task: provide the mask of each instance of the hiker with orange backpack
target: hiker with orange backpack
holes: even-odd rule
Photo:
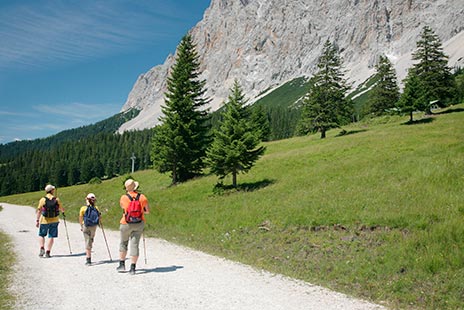
[[[85,265],[91,265],[91,252],[97,227],[100,223],[101,219],[101,213],[98,208],[95,204],[96,200],[95,194],[89,193],[86,197],[86,205],[81,207],[79,213],[79,222],[81,226],[81,231],[83,232],[85,243],[86,261]]]
[[[38,232],[40,249],[39,253],[39,257],[44,257],[48,258],[51,257],[51,252],[54,242],[54,238],[58,238],[58,231],[59,217],[60,211],[64,215],[64,209],[58,197],[55,197],[55,186],[48,184],[45,188],[46,195],[40,199],[38,205],[36,213],[36,227],[40,229]],[[48,241],[45,246],[45,238],[48,234]]]
[[[120,199],[120,205],[123,210],[123,215],[120,221],[120,230],[119,265],[116,270],[119,272],[125,272],[125,262],[128,250],[131,258],[130,274],[135,274],[137,261],[139,256],[139,244],[144,230],[145,222],[145,214],[148,214],[150,210],[148,201],[145,195],[142,194],[137,191],[138,183],[132,179],[127,179],[125,183],[126,194],[122,195]]]

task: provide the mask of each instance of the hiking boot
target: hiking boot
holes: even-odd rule
[[[91,265],[91,259],[92,258],[88,257],[87,256],[85,265],[89,265],[87,266]]]
[[[124,261],[120,261],[119,264],[118,268],[117,266],[117,271],[120,272],[124,272],[125,270],[125,263]]]
[[[45,256],[46,258],[50,258],[51,257],[50,252],[51,251],[46,251]]]
[[[44,248],[40,248],[39,257],[43,257],[45,253],[45,249]]]
[[[135,264],[131,264],[130,271],[128,272],[132,275],[136,274],[135,273]]]

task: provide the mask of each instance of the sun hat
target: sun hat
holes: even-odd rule
[[[87,200],[96,200],[96,198],[95,194],[91,193],[89,193],[86,197]]]
[[[45,190],[48,194],[49,193],[54,190],[55,190],[55,186],[54,186],[50,184],[49,184],[47,185],[46,185]]]
[[[125,184],[124,184],[127,191],[134,191],[136,186],[136,182],[132,179],[129,179],[125,181]]]
[[[139,186],[139,182],[135,181],[134,180],[135,187],[134,185],[134,190],[137,190]]]

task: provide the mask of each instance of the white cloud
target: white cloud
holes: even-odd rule
[[[169,34],[171,17],[155,13],[157,10],[155,2],[136,2],[144,5],[138,5],[132,1],[80,1],[75,3],[58,1],[34,1],[27,6],[19,4],[0,8],[0,70],[14,66],[19,66],[23,68],[49,65],[55,63],[101,57],[109,53],[115,53],[132,49],[136,45],[143,45]],[[171,12],[166,7],[163,12]]]
[[[0,111],[0,116],[16,116],[20,115],[20,113],[7,111]]]
[[[96,120],[100,120],[111,116],[118,113],[120,109],[120,104],[98,104],[70,103],[71,104],[55,105],[38,105],[33,107],[33,109],[39,112],[46,113],[51,115],[55,115],[64,117],[72,121],[80,123],[83,121],[87,120],[91,121]]]

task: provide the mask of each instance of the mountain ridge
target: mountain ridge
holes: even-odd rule
[[[226,98],[234,80],[238,78],[246,95],[253,102],[260,95],[296,78],[313,74],[324,42],[329,39],[339,47],[348,79],[354,88],[374,73],[374,66],[380,54],[386,54],[394,64],[400,81],[405,77],[408,67],[412,64],[411,55],[423,26],[430,25],[442,41],[445,53],[450,56],[450,66],[464,65],[464,25],[459,21],[464,19],[464,10],[458,0],[423,1],[381,0],[372,2],[368,1],[324,1],[318,4],[315,0],[283,1],[244,0],[238,1],[212,0],[210,7],[206,10],[203,19],[189,31],[196,43],[200,63],[201,79],[206,80],[207,95],[211,100],[211,110],[216,110]],[[164,63],[156,66],[138,77],[121,111],[126,111],[132,108],[141,110],[140,115],[119,127],[119,131],[155,127],[161,114],[169,71],[175,60],[175,55],[169,55]]]

